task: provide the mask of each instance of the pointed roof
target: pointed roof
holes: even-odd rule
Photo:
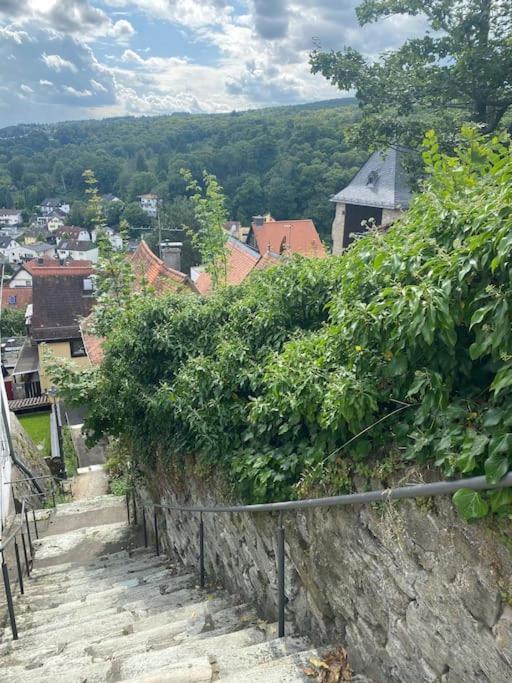
[[[145,241],[141,240],[135,251],[129,257],[135,277],[137,288],[145,281],[149,286],[154,287],[157,293],[163,292],[176,291],[180,286],[187,287],[195,292],[195,287],[187,275],[168,266],[158,257],[153,253]]]
[[[395,149],[389,149],[386,153],[378,152],[373,153],[347,186],[337,194],[332,197],[331,202],[395,209],[399,208],[408,209],[412,195],[402,161],[403,151]]]
[[[324,257],[326,253],[313,221],[309,219],[289,220],[276,220],[269,218],[260,225],[253,221],[247,239],[249,243],[253,244],[252,235],[261,257],[269,250],[275,254],[281,254],[285,252],[300,254],[311,257]]]

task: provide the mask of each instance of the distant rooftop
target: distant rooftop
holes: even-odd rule
[[[395,149],[391,149],[384,153],[375,151],[346,187],[337,194],[332,197],[331,202],[395,209],[399,208],[408,209],[412,195],[402,161],[403,152]]]

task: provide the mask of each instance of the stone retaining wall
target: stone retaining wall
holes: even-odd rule
[[[512,678],[512,559],[506,543],[487,521],[469,526],[459,518],[448,498],[343,508],[326,508],[285,514],[287,618],[317,644],[342,644],[347,648],[353,668],[380,683],[436,681],[504,683]],[[266,513],[204,514],[207,576],[210,581],[220,583],[258,606],[263,618],[276,620],[276,580],[275,543],[276,515]],[[160,518],[164,545],[185,564],[197,567],[198,514],[165,511]],[[161,477],[151,487],[153,499],[166,504],[219,504],[214,484],[205,484],[189,474],[176,485]]]

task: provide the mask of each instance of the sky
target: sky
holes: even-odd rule
[[[402,43],[404,39],[422,32],[424,23],[420,17],[397,16],[363,28],[358,25],[354,9],[358,0],[0,0],[0,126],[129,115],[158,115],[180,111],[209,113],[324,100],[343,95],[320,75],[312,76],[308,64],[308,54],[316,43],[327,50],[353,46],[371,58]]]

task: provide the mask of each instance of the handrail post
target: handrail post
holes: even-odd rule
[[[129,525],[130,523],[130,516],[129,497],[129,492],[127,491],[125,497],[126,503],[127,517],[127,521]]]
[[[27,550],[26,546],[25,537],[23,531],[21,532],[22,544],[22,545],[25,563],[27,575],[27,577],[30,577],[30,566],[28,558]]]
[[[135,489],[132,489],[132,493],[133,511],[133,520],[135,525],[137,525],[137,515],[136,498]]]
[[[148,546],[148,542],[147,531],[146,520],[145,507],[143,504],[142,509],[143,530],[144,540],[144,545],[146,549]]]
[[[200,513],[199,532],[199,565],[200,583],[200,587],[203,588],[205,587],[205,574],[204,551],[204,528],[203,515],[204,514]]]
[[[35,511],[33,508],[32,511],[33,522],[35,533],[36,539],[39,539],[39,535],[37,526],[37,522],[36,518]]]
[[[9,616],[12,634],[14,640],[18,640],[18,634],[15,616],[11,590],[8,569],[7,565],[5,561],[4,553],[2,551],[2,573]]]
[[[55,510],[56,506],[55,489],[54,483],[52,481],[52,499],[53,507]]]
[[[32,541],[30,531],[28,517],[28,513],[26,509],[25,510],[25,520],[26,524],[27,534],[29,545],[31,560],[33,557],[34,553]]]
[[[159,539],[158,528],[157,511],[155,507],[154,509],[154,523],[155,539],[155,543],[156,555],[159,556],[160,554],[160,548]]]
[[[285,636],[285,607],[286,603],[285,588],[285,545],[284,547],[285,533],[284,528],[282,525],[282,513],[279,516],[279,525],[276,532],[277,540],[277,579],[278,601],[278,637],[281,638]]]
[[[14,539],[14,546],[16,563],[20,590],[20,592],[23,596],[24,592],[23,574],[21,564],[18,545],[16,537]]]

